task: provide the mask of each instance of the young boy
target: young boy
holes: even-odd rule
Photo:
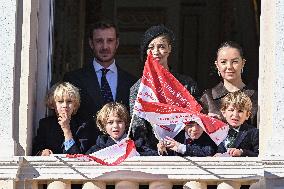
[[[227,138],[218,146],[218,153],[214,156],[224,156],[224,155],[236,157],[244,156],[254,157],[258,156],[259,152],[259,133],[255,126],[250,125],[244,122],[249,118],[251,113],[252,103],[249,97],[244,93],[240,91],[236,91],[238,92],[229,93],[222,99],[221,104],[221,111],[223,115],[230,127]]]
[[[59,154],[66,153],[70,154],[85,153],[89,147],[95,143],[90,139],[97,136],[90,136],[90,133],[98,133],[91,130],[89,125],[85,123],[81,123],[73,116],[79,108],[80,104],[80,97],[78,88],[67,82],[62,82],[64,83],[55,84],[50,90],[46,97],[46,104],[49,108],[54,110],[56,114],[55,116],[51,116],[44,118],[39,121],[39,126],[37,130],[37,134],[34,139],[33,146],[33,150],[32,154],[35,155],[48,156],[51,154]]]
[[[129,126],[129,122],[130,120],[128,111],[125,106],[119,103],[115,102],[111,102],[104,105],[101,110],[98,110],[96,123],[99,130],[103,132],[103,134],[98,136],[96,143],[96,144],[89,149],[86,154],[90,154],[97,151],[115,144],[116,143],[120,142],[122,140],[127,136],[126,132]]]
[[[198,123],[194,122],[191,122],[185,126],[184,131],[183,139],[180,139],[183,141],[183,145],[172,138],[168,137],[165,138],[163,142],[159,142],[157,146],[158,148],[159,154],[163,155],[164,153],[168,154],[168,149],[169,151],[170,149],[169,154],[172,154],[171,150],[172,151],[173,151],[175,155],[186,156],[195,156],[200,157],[211,156],[215,154],[216,152],[217,146],[203,130],[202,128]],[[178,138],[180,137],[175,137]]]
[[[129,113],[127,109],[123,104],[116,102],[112,102],[105,104],[99,112],[98,110],[96,123],[99,130],[103,132],[103,134],[98,136],[97,140],[95,145],[90,148],[86,153],[87,154],[91,154],[104,148],[108,147],[117,143],[126,138],[127,134],[126,134],[129,127],[130,122],[130,118]],[[142,145],[137,151],[138,151],[140,155],[158,155],[156,151],[151,150],[149,147],[145,146]]]

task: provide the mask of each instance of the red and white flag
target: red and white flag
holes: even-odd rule
[[[229,127],[221,121],[204,114],[200,113],[202,108],[194,98],[182,84],[167,70],[154,59],[150,52],[145,63],[143,74],[134,107],[133,113],[151,123],[154,132],[158,140],[160,140],[168,136],[172,138],[176,136],[184,127],[186,123],[193,121],[197,122],[218,146],[226,138]]]
[[[68,158],[75,158],[95,161],[103,165],[112,166],[118,165],[126,159],[135,156],[140,156],[135,147],[134,141],[129,139],[123,139],[123,140],[115,144],[100,150],[89,155],[79,154],[66,154],[67,159]]]

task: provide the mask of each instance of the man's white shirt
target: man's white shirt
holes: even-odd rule
[[[116,99],[116,95],[118,79],[118,74],[117,67],[114,60],[112,64],[107,68],[105,69],[109,69],[109,70],[106,75],[106,78],[111,89],[112,95],[114,100]],[[98,80],[100,87],[101,85],[101,78],[102,74],[101,69],[104,68],[104,67],[99,64],[94,57],[93,64]]]

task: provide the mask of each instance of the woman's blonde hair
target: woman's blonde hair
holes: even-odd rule
[[[107,134],[106,131],[105,127],[109,118],[110,114],[112,114],[118,117],[124,121],[125,125],[125,130],[127,130],[129,126],[130,118],[127,108],[122,104],[117,102],[112,102],[105,104],[102,108],[102,109],[97,112],[97,116],[96,123],[98,128],[105,134]]]
[[[80,98],[79,89],[70,83],[68,82],[64,82],[60,83],[57,83],[52,86],[46,96],[46,100],[45,101],[48,108],[52,109],[56,109],[55,102],[56,100],[61,99],[66,95],[67,96],[74,102],[74,111],[72,112],[73,116],[77,111],[80,105]]]
[[[240,91],[235,91],[237,92],[232,92],[227,94],[223,99],[222,97],[221,104],[221,111],[225,111],[230,105],[232,105],[236,108],[240,110],[247,110],[250,114],[252,107],[252,103],[250,97],[245,94],[244,92]]]

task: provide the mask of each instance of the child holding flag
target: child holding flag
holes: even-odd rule
[[[245,121],[249,119],[250,115],[251,115],[252,103],[249,97],[245,93],[240,91],[229,93],[222,99],[221,106],[221,111],[223,115],[230,127],[227,137],[218,147],[218,153],[214,156],[229,156],[238,157],[242,156],[243,157],[247,156],[252,157],[257,157],[259,153],[259,134],[258,129],[254,126],[247,124]]]
[[[98,136],[97,141],[96,139],[96,144],[89,149],[86,154],[91,154],[107,147],[111,146],[115,144],[123,141],[127,136],[127,131],[129,127],[130,119],[130,117],[127,109],[123,104],[116,102],[111,102],[106,104],[105,104],[99,112],[98,110],[96,123],[99,130],[103,132],[103,134]],[[149,150],[151,155],[156,154],[158,153],[149,149]],[[142,147],[142,154],[146,149],[146,152],[148,148],[144,147]]]
[[[202,157],[211,156],[215,154],[217,149],[217,146],[203,130],[201,126],[197,123],[192,121],[185,125],[184,132],[183,142],[181,143],[172,138],[168,137],[165,138],[164,141],[159,142],[157,146],[160,155],[167,154],[173,154],[170,152],[174,152],[175,155],[186,156],[191,156]]]
[[[96,124],[100,131],[104,132],[103,133],[102,135],[99,135],[96,141],[96,144],[89,149],[86,154],[90,154],[97,151],[115,144],[126,138],[127,134],[125,133],[129,126],[129,117],[128,112],[125,106],[119,103],[115,102],[111,102],[104,105],[101,110],[98,111],[97,116]]]

